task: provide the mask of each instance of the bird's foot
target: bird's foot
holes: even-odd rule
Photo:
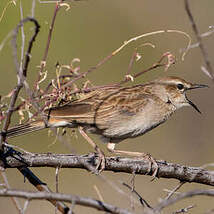
[[[99,174],[105,169],[106,163],[106,159],[104,154],[101,150],[97,153],[98,155],[98,162],[95,169],[97,173],[98,174]]]
[[[138,159],[140,159],[147,160],[149,163],[149,167],[148,172],[147,174],[153,173],[152,174],[153,179],[151,180],[154,180],[154,178],[157,178],[158,168],[159,170],[158,165],[156,161],[151,155],[147,153],[137,152],[128,151],[118,150],[115,149],[115,143],[108,143],[107,146],[108,150],[113,153],[122,155],[126,155],[134,157]],[[154,168],[154,172],[152,173],[153,168]]]
[[[157,173],[158,175],[158,169],[159,169],[158,165],[156,161],[151,155],[152,154],[145,153],[147,154],[143,154],[142,157],[144,160],[148,160],[149,161],[149,165],[148,174],[150,174],[153,170],[152,176],[153,177],[151,181],[152,181],[156,178],[158,178]],[[154,168],[154,172],[153,169],[153,167]]]

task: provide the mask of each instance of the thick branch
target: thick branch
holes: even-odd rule
[[[49,167],[72,168],[76,168],[87,169],[88,164],[92,164],[94,167],[98,162],[98,158],[93,155],[84,155],[80,156],[68,154],[49,154],[27,154],[13,155],[13,157],[6,157],[7,166],[5,167],[14,168],[23,166],[36,167]],[[168,163],[164,161],[157,161],[158,167],[159,167],[157,176],[161,178],[172,178],[187,182],[192,182],[214,186],[214,172],[205,170],[199,167],[192,167],[180,165],[181,164]],[[150,171],[150,163],[145,160],[141,160],[133,158],[113,157],[106,157],[106,166],[105,170],[108,171],[118,172],[133,173],[144,175],[152,175],[155,169],[153,166]]]
[[[1,189],[0,192],[0,197],[9,197],[13,196],[27,199],[28,200],[44,199],[68,202],[75,204],[93,208],[110,213],[119,214],[132,214],[128,210],[120,208],[117,207],[98,200],[90,198],[76,196],[76,195],[67,194],[44,192],[30,192],[26,191],[14,190]]]

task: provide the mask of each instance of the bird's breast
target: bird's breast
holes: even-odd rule
[[[169,117],[175,110],[176,109],[172,106],[166,107],[164,108],[157,105],[158,106],[153,106],[153,108],[145,108],[141,111],[134,115],[127,116],[123,118],[122,119],[122,116],[120,121],[112,121],[108,128],[103,133],[106,137],[110,137],[111,139],[115,138],[115,139],[119,138],[122,139],[129,138],[133,138],[143,134],[153,129],[159,125],[165,122]]]

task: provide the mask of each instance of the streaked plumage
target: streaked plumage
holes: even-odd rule
[[[206,87],[203,85],[193,84],[177,77],[163,77],[152,82],[140,85],[128,87],[121,87],[117,86],[100,88],[86,94],[82,98],[62,106],[49,109],[45,112],[49,121],[46,127],[45,124],[42,120],[40,120],[26,124],[19,125],[8,130],[7,134],[8,138],[49,127],[74,127],[81,126],[91,132],[102,136],[105,141],[116,143],[128,138],[132,138],[141,135],[154,128],[166,121],[173,112],[183,106],[191,105],[198,111],[197,107],[190,101],[186,97],[185,92],[190,89]]]

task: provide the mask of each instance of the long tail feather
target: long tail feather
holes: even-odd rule
[[[9,129],[8,130],[6,134],[7,137],[10,138],[15,137],[21,135],[22,135],[35,131],[40,130],[45,128],[45,125],[43,121],[37,121],[33,122],[25,124],[21,124],[16,126]]]

